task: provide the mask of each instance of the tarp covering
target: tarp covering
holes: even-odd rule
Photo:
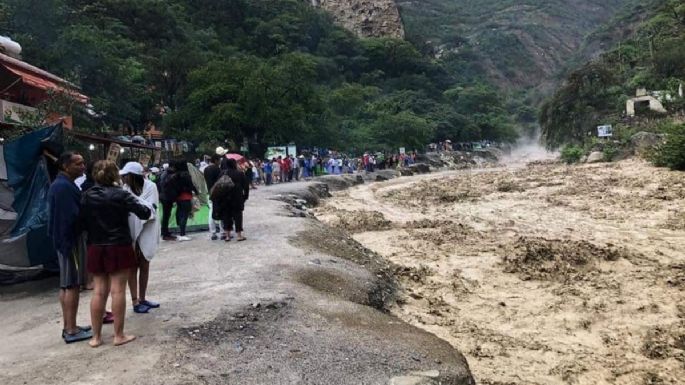
[[[0,163],[4,163],[7,170],[7,187],[13,191],[13,199],[12,208],[16,215],[16,220],[11,228],[9,234],[0,234],[2,238],[0,242],[0,264],[21,267],[28,267],[53,262],[56,258],[56,254],[47,235],[47,221],[48,217],[47,196],[50,184],[50,178],[45,158],[42,154],[44,148],[55,148],[60,146],[62,131],[62,125],[53,126],[34,131],[4,145],[4,156]]]

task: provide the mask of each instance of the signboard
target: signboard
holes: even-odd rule
[[[613,135],[613,129],[612,125],[601,125],[597,127],[598,137],[612,137]]]
[[[401,154],[405,154],[406,152],[405,147],[400,147],[399,149],[399,153]]]
[[[287,147],[285,146],[274,146],[272,147],[268,147],[265,156],[266,160],[267,159],[277,158],[278,156],[285,157],[287,152]]]
[[[149,164],[151,157],[147,152],[141,152],[139,159],[139,162],[143,167],[147,167]]]
[[[121,152],[121,147],[119,144],[115,143],[111,143],[109,147],[107,158],[107,160],[114,162],[116,162]]]
[[[38,110],[35,108],[15,103],[10,102],[5,100],[0,100],[0,122],[10,124],[19,124],[24,122],[28,118],[35,117]]]
[[[154,160],[153,165],[159,165],[161,161],[161,150],[155,150],[154,153]]]

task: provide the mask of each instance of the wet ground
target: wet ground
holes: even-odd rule
[[[53,278],[0,287],[0,385],[83,385],[296,384],[366,384],[381,385],[406,383],[472,385],[473,381],[463,356],[446,342],[389,314],[383,307],[392,300],[394,292],[390,265],[340,231],[331,231],[316,220],[298,215],[303,212],[284,201],[318,200],[317,187],[327,187],[310,183],[292,183],[262,188],[252,192],[246,204],[245,219],[247,242],[210,241],[207,233],[196,233],[190,242],[164,242],[152,262],[148,298],[162,303],[161,307],[146,314],[134,314],[128,305],[125,330],[139,338],[129,344],[112,347],[112,328],[108,325],[103,328],[104,345],[94,350],[85,342],[67,345],[60,339],[61,317],[58,301],[58,281]],[[81,326],[89,323],[88,305],[91,292],[82,292],[78,320]]]
[[[523,167],[444,172],[362,185],[337,193],[315,211],[319,220],[351,234],[353,238],[385,259],[401,287],[391,308],[395,315],[450,342],[464,354],[479,384],[631,384],[685,384],[685,221],[685,174],[652,167],[639,159],[613,163],[572,166],[551,162],[535,162]]]

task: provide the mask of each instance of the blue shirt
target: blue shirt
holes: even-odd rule
[[[66,175],[60,173],[50,187],[47,198],[49,210],[48,233],[53,242],[55,249],[63,255],[70,255],[73,248],[76,244],[77,233],[76,227],[80,209],[81,192],[74,182],[69,179]]]

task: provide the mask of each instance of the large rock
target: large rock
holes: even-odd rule
[[[604,161],[604,155],[603,153],[598,151],[594,151],[589,154],[586,161],[588,163],[596,163]]]
[[[635,154],[639,155],[643,155],[655,147],[662,143],[664,139],[664,135],[655,133],[647,132],[638,132],[631,137],[631,146]]]
[[[336,22],[359,36],[366,37],[391,37],[403,39],[405,35],[404,28],[397,5],[394,0],[311,0],[311,5],[322,8],[330,13]]]
[[[409,168],[413,173],[418,174],[430,173],[430,169],[429,165],[422,163],[416,163],[411,165],[410,164]]]

